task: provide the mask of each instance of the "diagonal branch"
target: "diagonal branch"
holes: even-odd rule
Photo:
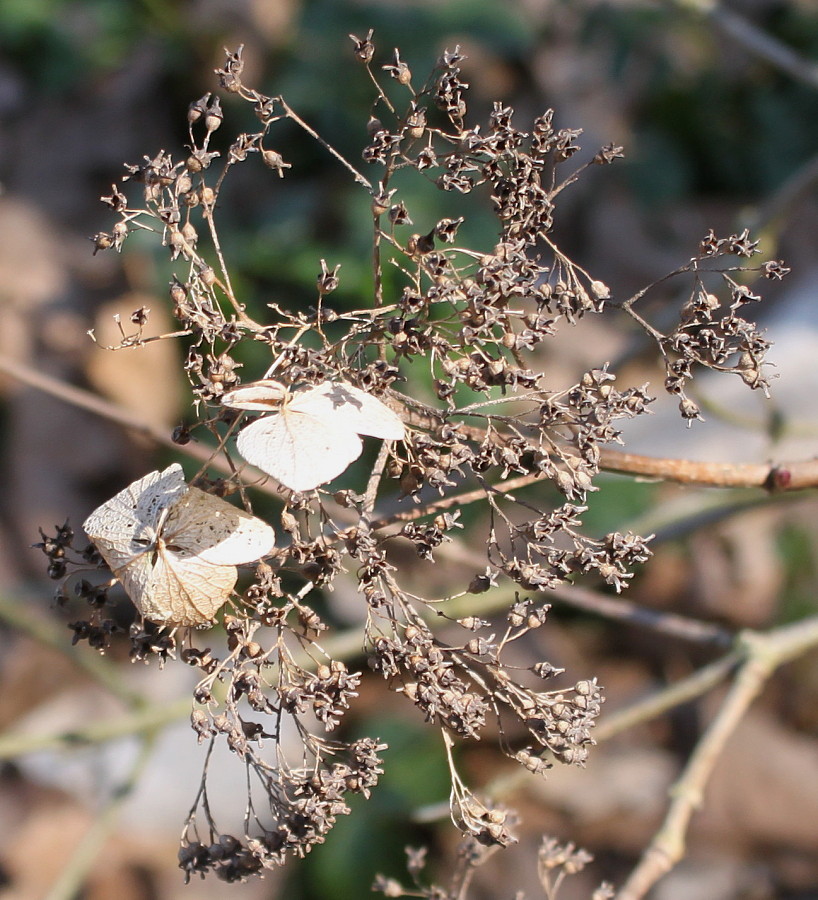
[[[818,645],[818,616],[762,634],[747,631],[741,635],[741,648],[745,657],[719,711],[700,740],[683,773],[671,790],[671,803],[663,823],[636,867],[616,896],[616,900],[641,900],[656,882],[671,870],[684,855],[686,834],[692,816],[701,804],[706,784],[728,741],[749,707],[777,668]]]
[[[786,73],[795,80],[818,90],[818,65],[796,52],[790,47],[756,26],[746,18],[715,0],[671,0],[672,4],[685,10],[709,17],[721,31],[750,53]]]

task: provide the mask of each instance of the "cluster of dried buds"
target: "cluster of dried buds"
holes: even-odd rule
[[[369,738],[363,738],[343,747],[345,761],[328,763],[323,757],[310,766],[290,767],[282,760],[275,766],[264,762],[254,754],[245,756],[249,769],[256,778],[266,806],[265,822],[257,812],[248,823],[243,838],[220,832],[211,816],[204,787],[200,793],[200,805],[188,817],[179,854],[179,864],[189,880],[192,875],[213,872],[227,882],[241,881],[284,863],[289,856],[302,857],[324,839],[339,815],[349,814],[350,810],[345,798],[347,794],[359,794],[367,798],[382,772],[379,754],[386,747]],[[204,826],[195,818],[197,812],[206,819],[208,834],[206,843],[199,837]],[[342,748],[327,745],[325,754],[330,755]]]
[[[471,835],[463,838],[458,849],[458,864],[449,883],[445,885],[423,882],[428,854],[427,848],[406,847],[406,868],[412,880],[412,885],[404,885],[396,879],[378,875],[372,889],[389,898],[412,897],[422,897],[428,900],[442,900],[465,897],[476,870],[489,859],[496,847],[487,846]],[[591,854],[571,843],[561,844],[553,838],[544,838],[537,854],[537,873],[544,897],[556,898],[562,884],[566,879],[583,871],[593,860]],[[603,883],[590,895],[590,900],[612,900],[615,892],[611,884]],[[517,900],[525,900],[526,895],[518,890],[514,895]]]

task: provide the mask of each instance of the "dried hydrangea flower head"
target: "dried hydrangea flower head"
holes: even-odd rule
[[[219,498],[187,484],[180,464],[173,464],[162,472],[154,471],[130,485],[94,511],[85,522],[83,527],[141,614],[152,622],[177,626],[200,626],[210,624],[232,591],[238,578],[236,565],[252,562],[271,552],[275,538],[273,529],[261,520]]]
[[[292,490],[306,492],[332,480],[360,456],[363,447],[360,434],[388,440],[402,440],[405,436],[405,428],[400,418],[379,399],[356,387],[340,382],[328,381],[305,390],[292,393],[275,380],[261,380],[227,392],[222,398],[222,404],[232,408],[264,411],[272,414],[249,424],[239,434],[237,448],[242,457]]]

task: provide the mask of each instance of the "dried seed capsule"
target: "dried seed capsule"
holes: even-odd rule
[[[209,135],[220,127],[224,118],[224,114],[218,97],[214,97],[205,114],[205,127],[208,134]]]

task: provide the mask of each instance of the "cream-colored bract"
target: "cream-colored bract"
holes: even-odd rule
[[[236,565],[255,561],[272,551],[275,538],[273,529],[261,520],[215,496],[186,484],[181,465],[173,464],[162,472],[154,471],[132,484],[95,510],[82,526],[142,615],[153,622],[178,626],[198,626],[210,623],[233,589],[237,579]]]
[[[245,427],[238,436],[237,447],[242,457],[292,490],[305,492],[330,481],[345,470],[362,453],[363,445],[359,435],[366,435],[388,440],[399,440],[405,438],[405,428],[399,417],[379,399],[352,385],[331,381],[290,394],[278,381],[265,380],[246,385],[225,394],[221,400],[224,405],[240,409],[271,411],[272,415],[260,419]]]

